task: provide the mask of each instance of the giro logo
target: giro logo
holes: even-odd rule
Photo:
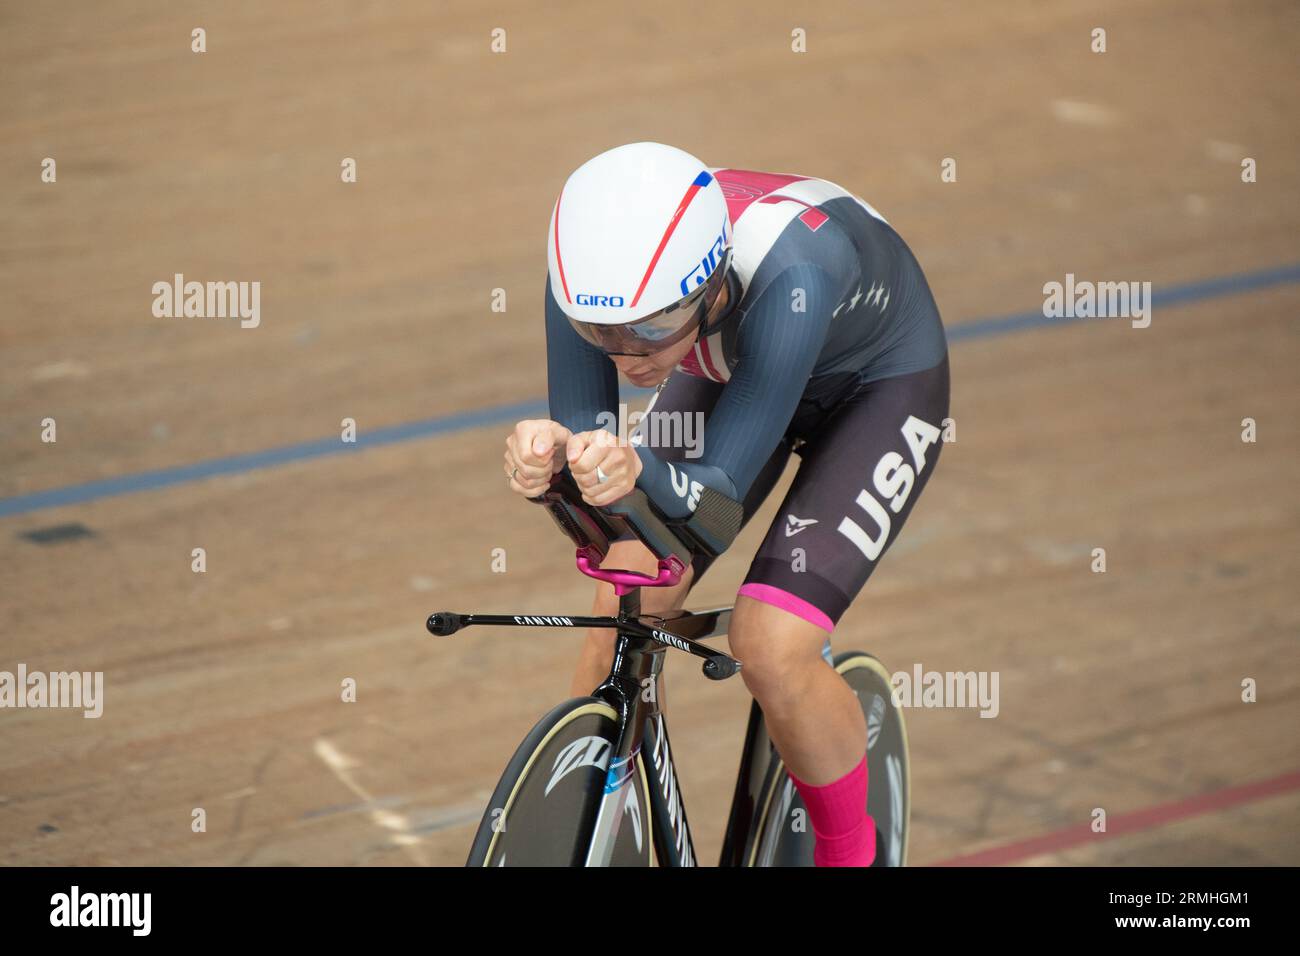
[[[605,296],[586,294],[579,294],[575,296],[575,301],[577,305],[617,308],[623,307],[625,301],[623,296]]]
[[[727,227],[728,223],[724,221],[722,232],[714,241],[708,252],[692,270],[680,281],[680,290],[683,296],[687,295],[693,289],[706,281],[721,260],[726,248]]]
[[[873,472],[872,483],[876,494],[888,504],[889,510],[864,487],[857,496],[856,503],[871,518],[877,529],[875,537],[869,535],[858,522],[845,515],[836,529],[861,550],[868,560],[875,561],[883,551],[889,537],[891,526],[890,512],[898,514],[905,504],[915,483],[916,476],[924,470],[928,447],[939,441],[941,432],[938,428],[910,414],[900,429],[912,458],[913,465],[907,464],[897,452],[889,451],[880,458]]]

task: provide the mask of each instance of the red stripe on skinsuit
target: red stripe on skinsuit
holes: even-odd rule
[[[793,197],[774,195],[769,195],[759,200],[760,203],[773,204],[788,201],[794,202],[805,207],[805,211],[797,217],[812,231],[816,231],[829,220],[828,216],[817,208],[802,200]]]
[[[773,174],[746,170],[726,169],[716,171],[715,176],[727,201],[729,215],[733,226],[748,207],[755,201],[791,183],[805,181],[810,177],[784,174]]]
[[[692,351],[687,353],[679,363],[678,367],[693,377],[709,378],[708,373],[701,368],[697,355],[697,349],[692,349]]]
[[[716,367],[708,345],[708,340],[705,338],[700,338],[697,342],[699,353],[705,366],[715,381],[721,382],[725,379],[718,371]]]

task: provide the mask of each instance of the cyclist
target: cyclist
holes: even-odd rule
[[[739,589],[728,638],[747,687],[763,710],[768,730],[809,812],[818,866],[870,865],[875,854],[875,826],[867,812],[867,730],[860,705],[846,681],[825,665],[828,636],[901,528],[936,464],[950,394],[944,329],[921,268],[899,235],[869,204],[828,181],[802,176],[709,168],[690,154],[662,144],[635,143],[599,154],[571,174],[555,204],[549,229],[545,315],[550,419],[522,421],[506,441],[505,468],[511,490],[532,498],[545,490],[552,475],[567,466],[589,505],[607,505],[638,487],[669,517],[688,517],[703,486],[742,500],[747,521],[770,492],[793,452],[801,458],[797,474]],[[589,631],[573,685],[574,695],[585,695],[609,672],[614,632]],[[636,385],[658,388],[630,441],[616,436],[619,371]],[[710,562],[698,557],[677,587],[643,590],[643,611],[653,614],[679,608]],[[605,564],[653,573],[656,560],[638,540],[615,542]],[[598,584],[593,615],[618,613],[612,585]],[[704,419],[702,442],[686,442],[692,415]]]

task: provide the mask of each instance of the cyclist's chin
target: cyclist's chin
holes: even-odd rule
[[[654,368],[636,372],[625,370],[624,373],[625,377],[633,384],[639,387],[651,387],[656,386],[662,381],[665,376],[663,372]]]

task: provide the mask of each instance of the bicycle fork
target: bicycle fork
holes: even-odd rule
[[[696,866],[696,860],[663,716],[658,703],[657,683],[667,649],[662,644],[619,630],[612,673],[593,693],[613,706],[620,716],[620,731],[609,761],[604,788],[585,862],[586,866],[609,866],[620,828],[625,818],[628,799],[636,799],[636,758],[648,751],[653,774],[649,784],[651,807],[645,808],[653,823],[653,846],[661,866]],[[635,592],[620,599],[620,616],[635,618],[639,611],[639,596]]]

